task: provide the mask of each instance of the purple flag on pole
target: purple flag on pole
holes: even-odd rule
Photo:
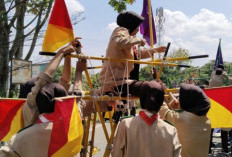
[[[143,10],[141,16],[143,16],[145,18],[143,22],[140,26],[140,31],[143,36],[144,40],[145,38],[146,40],[149,46],[150,44],[151,46],[150,37],[149,21],[149,15],[148,4],[148,0],[144,0],[143,5]],[[156,34],[154,21],[152,9],[151,7],[152,22],[153,38],[153,44],[156,44],[157,43]]]
[[[217,68],[219,64],[223,64],[221,65],[225,64],[223,62],[223,60],[221,48],[221,40],[220,38],[217,52],[216,57],[214,68],[215,70]]]

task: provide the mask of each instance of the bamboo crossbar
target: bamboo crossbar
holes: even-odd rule
[[[188,56],[184,57],[170,58],[166,58],[166,61],[180,61],[193,59],[204,58],[210,57],[207,55],[199,55],[197,56]],[[119,63],[119,61],[120,60],[113,58],[102,57],[90,56],[84,56],[88,58],[88,59],[101,60],[105,60],[105,61],[109,60],[113,61],[118,60]],[[41,52],[40,51],[40,55],[51,55],[53,56],[57,53]],[[75,58],[79,58],[79,55],[67,55],[67,56]],[[154,62],[162,62],[162,59],[155,59]],[[124,59],[125,60],[121,61],[120,62],[124,62],[128,61]],[[94,67],[97,68],[101,68],[100,66],[96,66],[98,67]],[[88,67],[88,69],[93,69],[90,67]],[[147,62],[152,62],[153,61],[149,61]],[[147,64],[145,63],[141,63],[142,64]],[[84,55],[80,56],[83,57],[83,56]],[[137,63],[137,64],[141,64],[139,63]],[[153,63],[149,63],[151,64]]]
[[[68,55],[69,57],[76,58],[83,58],[97,60],[111,61],[114,62],[126,62],[130,63],[143,64],[158,65],[163,65],[163,64],[168,66],[172,66],[174,67],[179,66],[179,64],[171,63],[165,63],[165,64],[162,62],[158,62],[154,61],[156,62],[148,61],[133,60],[127,59],[129,60],[125,59],[119,59],[113,58],[101,57],[91,56],[75,55]]]
[[[55,98],[55,100],[60,101],[64,100],[65,99],[72,99],[70,98],[80,99],[92,101],[108,101],[123,100],[127,100],[127,97],[111,96],[103,95],[105,96],[96,96],[87,95],[83,96],[71,96],[61,97]],[[179,91],[179,89],[166,89],[165,92],[175,92]],[[139,97],[131,97],[128,99],[133,100],[139,99]]]

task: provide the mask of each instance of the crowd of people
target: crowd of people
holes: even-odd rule
[[[114,157],[182,157],[207,157],[210,145],[211,124],[209,119],[206,115],[210,108],[210,101],[201,88],[191,84],[181,84],[178,99],[169,92],[169,99],[165,99],[164,95],[166,87],[161,80],[143,81],[138,80],[139,69],[132,63],[106,61],[103,65],[99,78],[102,84],[102,88],[97,91],[97,94],[111,94],[119,96],[134,96],[139,97],[141,109],[136,116],[134,107],[132,117],[121,120],[118,125],[113,142],[113,148],[110,153]],[[43,157],[47,156],[51,133],[53,125],[52,120],[41,123],[36,123],[43,115],[53,113],[55,106],[54,98],[72,95],[82,96],[82,73],[86,68],[86,60],[78,61],[76,65],[75,80],[73,83],[73,87],[70,91],[71,73],[71,59],[65,56],[76,51],[76,45],[81,45],[79,39],[81,38],[76,38],[73,42],[58,51],[46,68],[38,77],[34,78],[21,86],[20,98],[28,98],[22,109],[24,125],[25,128],[14,135],[6,145],[0,148],[0,157]],[[140,25],[145,18],[131,11],[119,13],[117,20],[118,27],[112,32],[106,53],[106,57],[121,59],[142,59],[150,57],[154,53],[160,53],[165,52],[166,47],[149,48],[136,48],[136,45],[145,46],[146,40],[136,36]],[[78,106],[83,120],[92,113],[96,111],[93,101],[86,101],[78,99]],[[52,83],[52,77],[64,57],[65,59],[63,71],[58,83]],[[101,112],[109,111],[111,103],[100,101],[100,108]],[[211,87],[212,81],[209,82]]]

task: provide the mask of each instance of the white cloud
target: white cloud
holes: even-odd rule
[[[114,22],[115,23],[112,23],[108,24],[107,29],[108,30],[112,31],[117,27],[119,26]]]
[[[66,5],[70,15],[75,14],[78,12],[83,12],[85,10],[84,6],[79,3],[79,1],[75,0],[65,0]]]
[[[232,58],[230,51],[232,47],[231,41],[232,37],[232,21],[228,19],[225,15],[220,13],[216,13],[207,9],[203,9],[197,14],[191,17],[186,16],[183,12],[177,11],[172,11],[165,9],[164,12],[165,21],[164,26],[165,33],[163,39],[164,43],[171,42],[171,47],[176,49],[181,48],[188,49],[191,55],[195,55],[208,54],[210,55],[209,59],[215,59],[216,54],[219,41],[220,37],[222,40],[222,52],[225,60],[231,62]],[[200,61],[202,66],[208,60],[204,59],[197,61],[193,62],[199,64]]]

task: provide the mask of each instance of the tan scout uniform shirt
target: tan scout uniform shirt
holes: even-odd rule
[[[0,149],[0,157],[46,157],[48,156],[48,152],[50,141],[53,124],[52,122],[43,122],[45,123],[36,124],[27,128],[16,134],[11,138],[10,142],[7,143],[6,146],[2,146]],[[78,155],[73,156],[77,157]]]
[[[158,118],[153,124],[152,126],[148,126],[140,117],[141,116],[137,116],[131,118],[125,119],[120,122],[113,144],[113,149],[112,156],[115,157],[180,157],[181,147],[178,138],[177,131],[174,127],[169,124]]]
[[[132,47],[141,43],[141,38],[134,36],[130,36],[128,30],[125,28],[121,27],[117,27],[113,32],[110,38],[110,39],[107,50],[106,51],[106,57],[120,59],[129,59],[133,60],[134,56]],[[133,63],[117,62],[105,61],[105,63],[104,63],[101,71],[99,77],[100,82],[103,84],[103,93],[109,91],[114,91],[114,87],[117,85],[121,85],[127,82],[126,81],[125,79],[123,82],[123,79],[129,78],[129,74],[133,69],[134,65]],[[139,53],[141,57],[140,58],[142,59],[151,57],[151,55],[155,52],[155,48],[151,48],[145,49],[144,47]],[[128,72],[126,72],[126,68],[128,65]],[[131,83],[131,80],[127,81]]]
[[[1,147],[0,152],[0,157],[47,157],[48,153],[48,148],[50,141],[51,134],[53,123],[51,122],[47,122],[49,123],[44,123],[36,124],[27,128],[16,134],[11,138],[10,142],[8,142],[6,146]]]
[[[224,70],[223,73],[220,75],[216,75],[216,71],[213,71],[211,75],[211,78],[209,82],[209,87],[218,87],[223,86],[223,79],[225,76],[227,80],[228,79],[229,84],[232,84],[232,78],[228,76],[228,75]]]
[[[208,157],[208,154],[210,139],[211,126],[210,121],[207,116],[198,116],[189,112],[183,111],[174,111],[169,109],[167,105],[163,105],[160,110],[159,112],[161,116],[161,118],[165,119],[172,123],[176,128],[177,129],[180,142],[182,145],[182,154],[181,152],[182,157]]]

